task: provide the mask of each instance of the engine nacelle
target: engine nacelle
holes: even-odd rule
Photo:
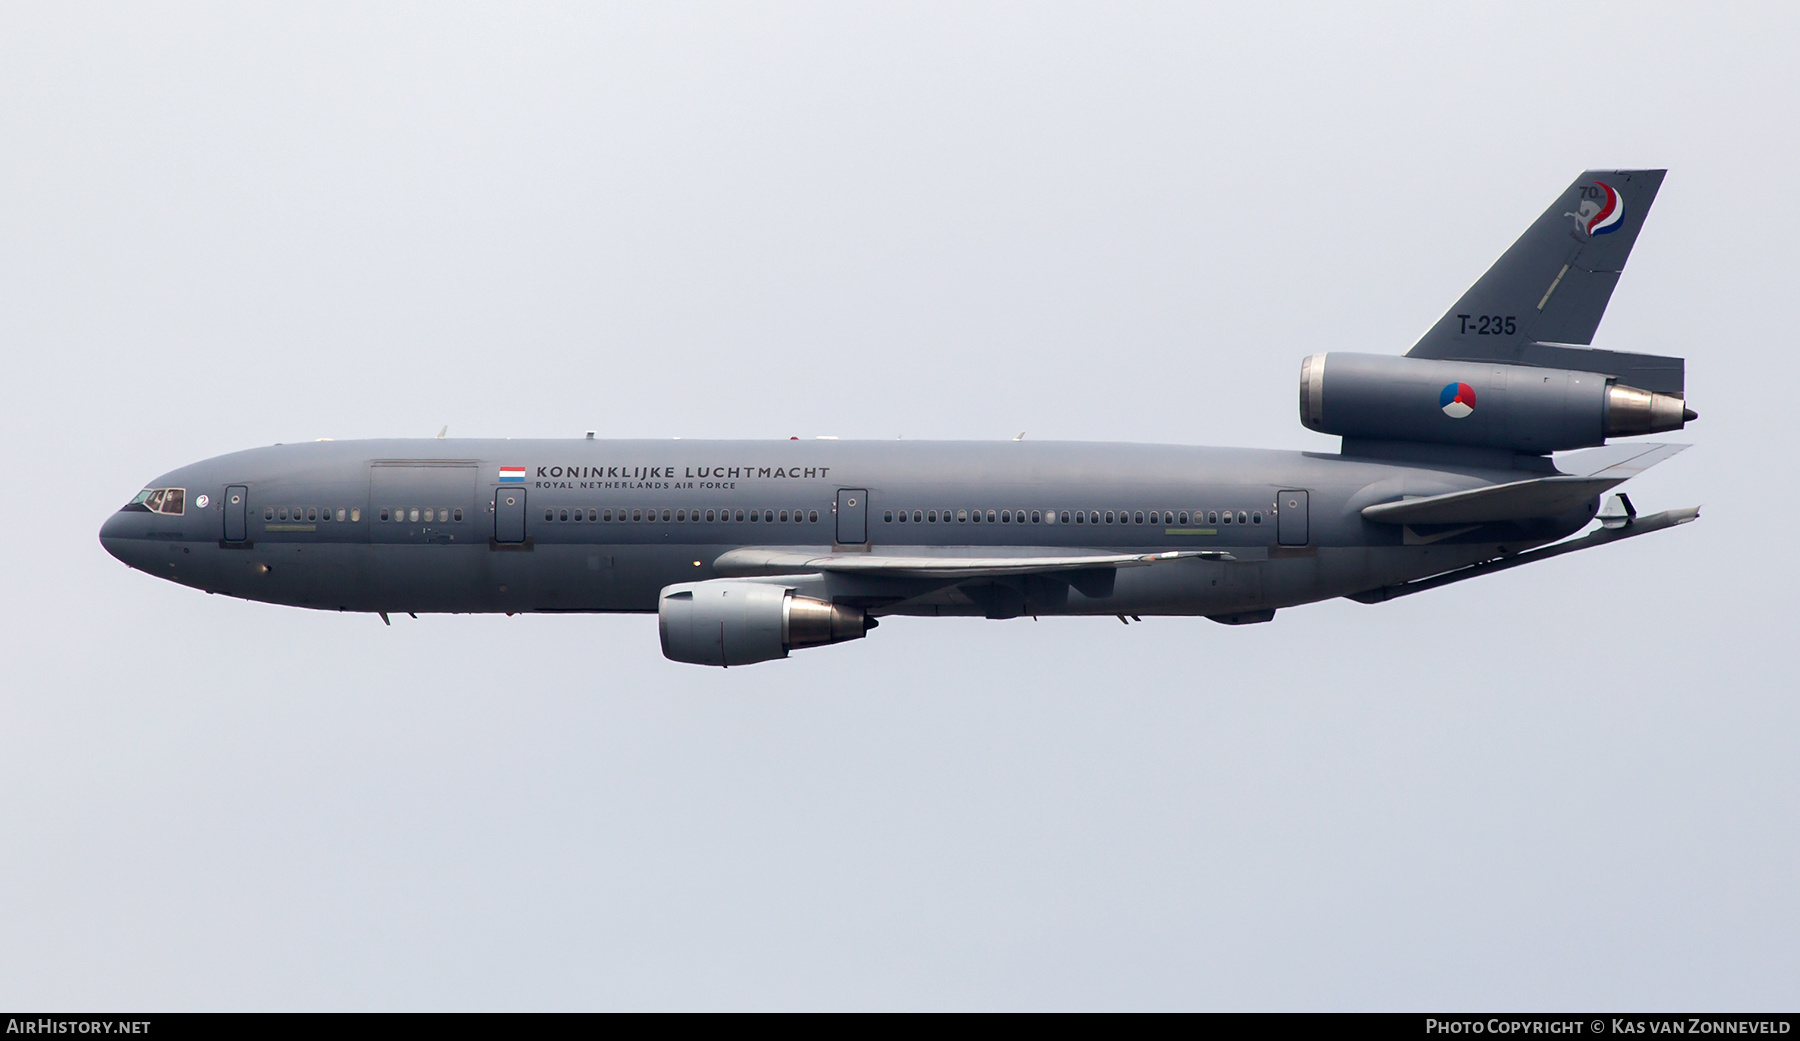
[[[1363,439],[1461,445],[1540,453],[1600,445],[1606,438],[1675,430],[1696,417],[1679,395],[1652,392],[1622,385],[1603,373],[1491,363],[1342,353],[1315,354],[1303,361],[1300,385],[1300,409],[1303,425],[1319,432]]]
[[[877,622],[861,609],[797,595],[782,586],[746,580],[722,579],[666,586],[659,597],[659,625],[663,654],[673,661],[716,666],[742,665],[786,657],[790,650],[862,638]]]

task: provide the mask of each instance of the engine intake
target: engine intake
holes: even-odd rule
[[[1300,384],[1300,411],[1303,425],[1319,432],[1363,439],[1461,445],[1540,453],[1600,445],[1608,438],[1677,430],[1696,417],[1679,395],[1653,392],[1620,384],[1603,373],[1468,361],[1451,361],[1344,353],[1314,354],[1303,361]]]
[[[780,585],[745,580],[721,579],[673,585],[662,589],[659,600],[659,627],[663,652],[669,659],[687,663],[720,666],[742,665],[786,657],[791,650],[863,638],[878,623],[859,608],[797,595]]]

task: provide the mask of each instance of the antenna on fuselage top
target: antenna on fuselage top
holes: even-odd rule
[[[1012,440],[1017,441],[1021,441],[1024,439],[1026,432],[1022,430],[1019,434],[1015,436]]]
[[[446,437],[448,428],[446,423],[440,430],[436,437],[438,439],[443,439]]]

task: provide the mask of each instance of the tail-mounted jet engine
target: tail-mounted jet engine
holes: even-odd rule
[[[1314,431],[1360,439],[1472,446],[1541,453],[1601,445],[1607,438],[1677,430],[1696,417],[1679,394],[1660,393],[1627,386],[1602,373],[1476,361],[1450,361],[1333,352],[1312,355],[1302,363],[1299,407],[1303,424]]]
[[[673,585],[662,589],[659,599],[659,626],[663,652],[670,660],[701,665],[737,666],[786,657],[791,650],[859,639],[878,624],[861,609],[797,595],[780,585],[752,581],[723,579]]]

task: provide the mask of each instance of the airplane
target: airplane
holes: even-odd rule
[[[155,479],[101,526],[103,548],[132,568],[211,593],[305,608],[376,613],[658,613],[662,652],[673,661],[727,667],[785,658],[794,650],[861,639],[885,617],[1197,616],[1232,625],[1270,622],[1281,609],[1343,596],[1370,605],[1691,522],[1698,507],[1641,515],[1615,487],[1688,446],[1617,439],[1682,429],[1698,417],[1685,403],[1685,359],[1601,350],[1589,346],[1666,170],[1585,171],[1404,356],[1319,352],[1301,361],[1298,403],[1303,426],[1341,439],[1338,453],[1051,441],[629,440],[392,439],[275,444],[186,465]]]

